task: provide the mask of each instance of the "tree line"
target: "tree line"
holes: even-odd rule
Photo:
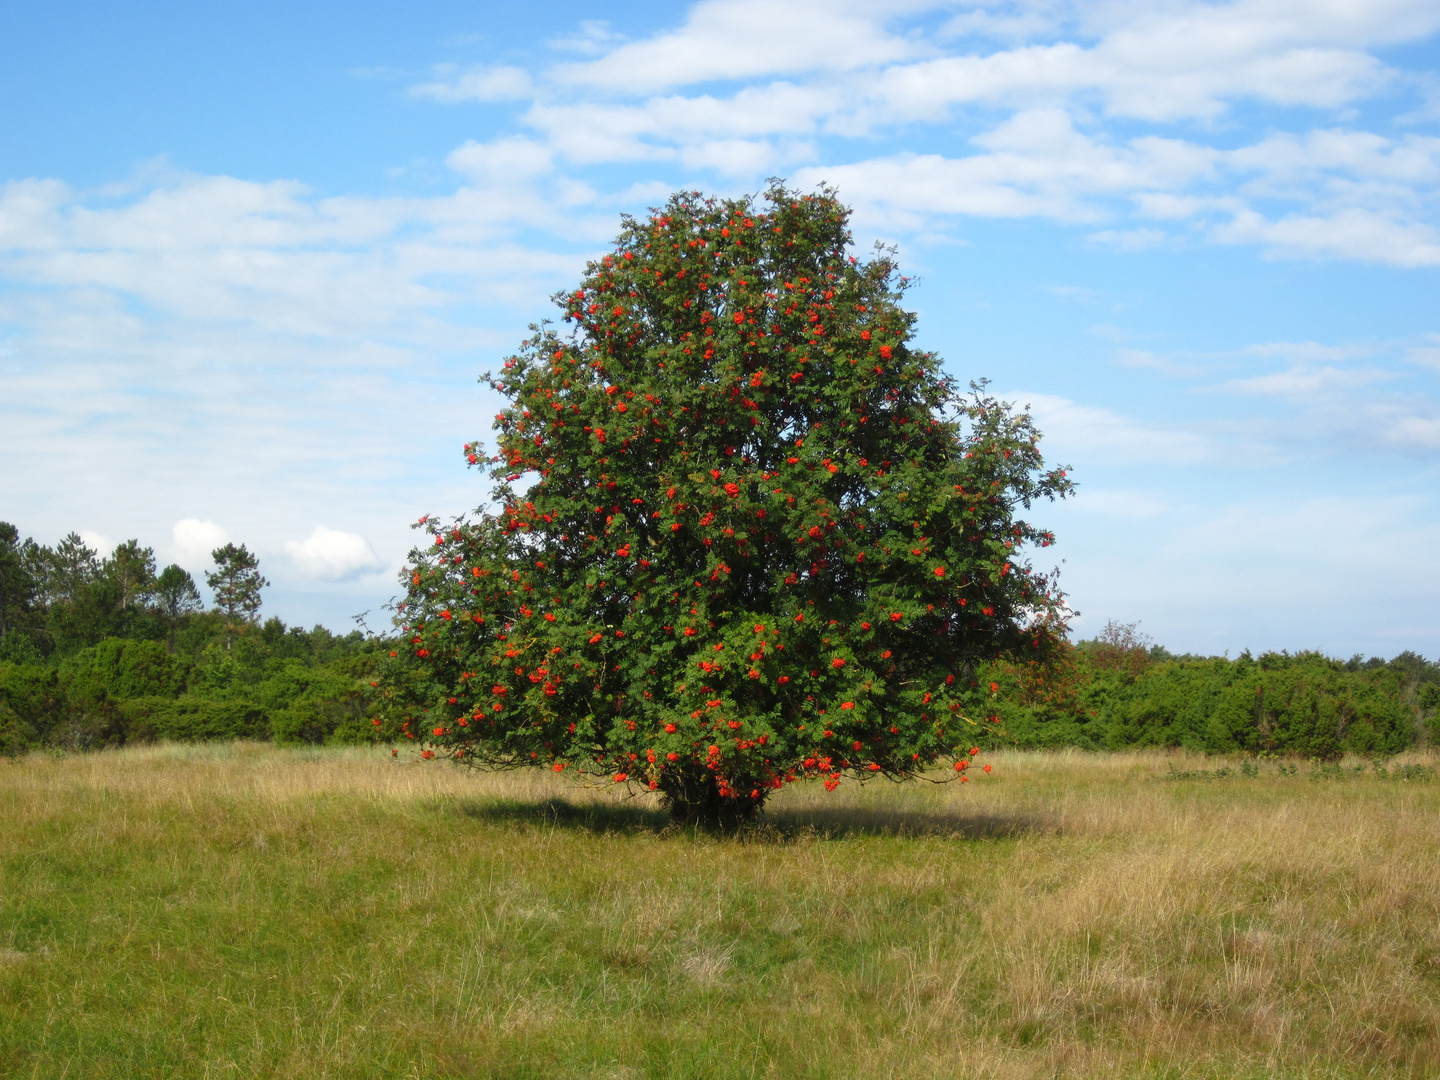
[[[988,673],[995,690],[995,711],[1008,744],[1029,747],[1077,746],[1092,749],[1178,747],[1206,753],[1240,753],[1334,760],[1348,753],[1384,758],[1411,748],[1440,745],[1440,664],[1408,650],[1389,660],[1357,655],[1343,661],[1316,652],[1251,654],[1248,650],[1236,658],[1173,654],[1138,632],[1136,624],[1110,623],[1095,638],[1064,645],[1045,665],[1005,662],[992,664]]]
[[[174,564],[157,570],[153,551],[130,539],[103,559],[73,532],[52,548],[19,538],[14,526],[0,521],[0,755],[42,748],[75,750],[162,739],[189,740],[242,737],[306,743],[374,743],[385,706],[375,688],[383,661],[399,644],[394,636],[289,627],[276,616],[260,621],[262,578],[256,557],[240,544],[213,551],[215,569],[204,577],[216,600],[206,609],[192,575]],[[1062,643],[1042,662],[995,661],[979,668],[975,716],[995,716],[982,740],[988,748],[1073,746],[1095,750],[1174,746],[1200,751],[1333,759],[1347,752],[1383,757],[1417,746],[1440,746],[1440,664],[1408,650],[1394,657],[1340,660],[1311,652],[1214,657],[1171,653],[1127,624],[1112,623],[1091,639]]]
[[[357,630],[340,636],[322,627],[288,627],[276,616],[261,622],[262,591],[268,584],[247,546],[228,543],[211,551],[214,568],[203,576],[214,600],[207,609],[192,574],[174,563],[158,569],[153,549],[129,539],[103,558],[74,532],[52,547],[21,537],[15,525],[0,521],[0,755],[44,747],[78,750],[137,741],[247,737],[295,742],[354,741],[370,737],[368,693],[378,640]]]
[[[174,563],[158,571],[153,548],[141,546],[137,539],[125,540],[104,559],[74,531],[52,548],[28,538],[22,541],[14,524],[0,521],[0,661],[32,663],[66,655],[110,637],[162,640],[173,654],[176,634],[191,616],[205,608],[192,574]],[[244,546],[228,543],[211,551],[216,569],[205,578],[216,599],[214,609],[224,621],[227,647],[241,628],[256,621],[261,605],[261,590],[270,583],[259,574],[257,558]]]

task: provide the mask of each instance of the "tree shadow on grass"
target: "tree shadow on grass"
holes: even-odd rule
[[[932,837],[973,840],[1010,838],[1054,831],[1057,824],[1045,815],[1021,813],[1006,814],[929,812],[851,807],[776,810],[764,815],[756,827],[775,830],[786,839],[807,837],[838,839],[857,837]]]
[[[558,798],[540,800],[466,800],[457,805],[458,812],[467,817],[499,824],[525,824],[535,826],[561,828],[594,833],[658,833],[673,826],[669,815],[659,809],[637,805],[573,802]]]
[[[833,840],[862,837],[945,838],[968,840],[1002,839],[1055,831],[1056,823],[1049,817],[1037,814],[941,813],[849,807],[765,811],[749,825],[720,835],[746,842],[789,842],[803,840]],[[634,804],[576,803],[556,798],[537,801],[518,800],[464,801],[455,807],[465,817],[489,822],[558,828],[597,834],[617,833],[663,835],[688,835],[705,832],[692,825],[676,824],[664,810]]]

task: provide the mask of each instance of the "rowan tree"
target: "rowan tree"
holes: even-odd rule
[[[590,264],[578,288],[555,296],[567,327],[543,323],[488,382],[506,398],[493,456],[471,441],[464,452],[495,481],[491,506],[448,524],[422,518],[430,542],[412,553],[397,614],[404,636],[382,685],[396,737],[414,740],[421,753],[492,768],[536,765],[660,791],[675,816],[714,825],[744,821],[786,782],[816,777],[832,790],[842,777],[907,779],[939,767],[964,780],[987,720],[989,687],[976,685],[975,665],[1002,656],[1042,656],[1064,631],[1064,605],[1052,576],[1033,569],[1025,552],[1054,538],[1018,516],[1037,499],[1063,497],[1071,486],[1063,469],[1045,469],[1030,416],[943,374],[938,357],[912,345],[915,317],[900,304],[907,284],[885,249],[862,261],[849,253],[848,211],[830,190],[801,195],[774,182],[761,200],[718,200],[681,192],[643,221],[626,217],[613,250]]]

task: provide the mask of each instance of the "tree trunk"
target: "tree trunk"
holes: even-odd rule
[[[660,785],[663,803],[675,822],[714,831],[733,831],[753,820],[763,806],[769,791],[768,786],[754,786],[736,781],[737,788],[744,793],[739,795],[722,795],[717,774],[709,769],[667,769]],[[760,792],[757,797],[750,797],[751,790]]]

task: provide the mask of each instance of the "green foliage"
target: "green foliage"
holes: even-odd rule
[[[996,709],[1002,721],[1002,742],[1020,746],[1080,745],[1093,748],[1178,747],[1197,752],[1300,756],[1329,761],[1348,753],[1386,757],[1414,745],[1426,717],[1425,706],[1436,683],[1415,683],[1440,667],[1403,653],[1396,661],[1360,665],[1332,660],[1316,653],[1268,654],[1256,659],[1157,660],[1149,647],[1112,655],[1083,642],[1072,651],[1061,647],[1052,661],[1026,674],[1012,665],[993,665],[984,672],[1000,685]]]
[[[18,725],[14,730],[26,732],[26,748],[44,741],[49,734],[59,730],[68,712],[68,701],[57,670],[41,665],[0,663],[0,700],[15,718]],[[17,746],[10,752],[16,752],[21,748]]]
[[[33,727],[22,719],[6,701],[0,699],[0,757],[13,757],[19,755],[32,747],[37,741],[36,733]]]
[[[802,196],[773,185],[763,207],[681,193],[646,221],[627,219],[613,252],[591,264],[578,290],[556,296],[572,333],[540,327],[491,383],[511,400],[499,417],[493,512],[446,527],[423,521],[434,543],[414,553],[401,614],[409,643],[389,681],[401,733],[454,758],[494,766],[540,764],[661,790],[678,816],[743,819],[787,780],[848,774],[903,779],[942,760],[962,771],[987,703],[974,687],[975,665],[1008,654],[1042,655],[1055,639],[1063,609],[1052,579],[1030,567],[1023,550],[1053,540],[1017,512],[1070,491],[1064,471],[1044,469],[1031,419],[973,388],[964,396],[932,355],[912,346],[915,317],[900,305],[905,283],[884,251],[867,263],[848,257],[847,210],[828,192]]]
[[[372,741],[374,729],[367,715],[368,699],[357,679],[333,668],[316,668],[294,658],[284,660],[261,687],[259,699],[271,713],[273,738],[280,743],[311,743]]]
[[[171,653],[158,641],[109,638],[53,664],[0,664],[0,753],[11,754],[41,747],[76,749],[161,739],[272,738],[282,742],[358,743],[376,740],[372,704],[380,644],[357,633],[338,638],[322,628],[288,631],[276,619],[278,648],[272,648],[258,631],[241,636],[230,651],[223,647],[224,627],[216,620],[210,621],[210,643],[196,654]]]
[[[16,527],[9,522],[0,522],[0,649],[4,649],[12,629],[19,629],[17,625],[34,602],[37,589],[26,560]]]
[[[270,715],[258,703],[241,699],[219,699],[187,694],[177,698],[141,697],[125,703],[123,709],[128,731],[133,740],[143,742],[166,740],[175,741],[201,741],[238,738],[265,739],[271,735]]]
[[[120,638],[107,638],[94,647],[86,649],[63,662],[61,668],[72,682],[83,680],[93,683],[108,696],[119,699],[170,694],[175,690],[176,676],[171,656],[163,644],[151,641],[138,641]]]
[[[198,590],[190,574],[178,565],[172,564],[163,570],[154,583],[153,594],[156,610],[166,629],[167,640],[170,651],[174,651],[176,630],[186,615],[202,610],[202,603]]]

